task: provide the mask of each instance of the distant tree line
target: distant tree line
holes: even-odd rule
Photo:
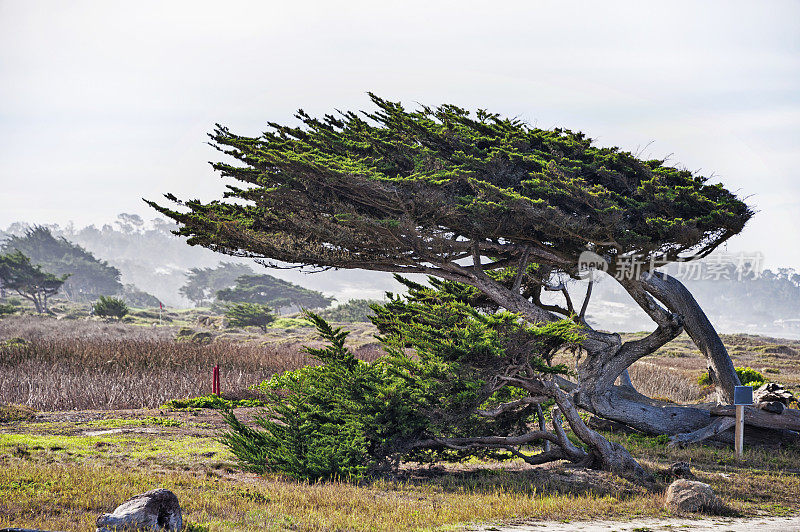
[[[48,301],[57,294],[70,301],[81,303],[98,301],[101,309],[108,307],[109,302],[125,304],[125,298],[134,305],[149,306],[159,305],[158,299],[131,285],[123,285],[120,281],[120,271],[81,247],[62,237],[55,237],[48,227],[34,226],[21,233],[8,236],[0,245],[0,297],[5,297],[7,291],[12,291],[33,303],[37,312],[42,313],[48,312]],[[116,309],[108,317],[120,318]],[[117,294],[120,298],[102,299]]]
[[[10,236],[0,246],[0,253],[6,255],[13,252],[23,253],[33,264],[40,266],[43,270],[63,279],[62,285],[57,289],[70,301],[83,302],[92,301],[100,295],[121,293],[123,287],[120,281],[120,273],[118,269],[99,259],[82,247],[72,243],[61,237],[54,237],[48,228],[41,226],[34,226],[20,236]]]
[[[95,257],[92,253],[62,237],[54,236],[49,228],[42,226],[25,228],[21,233],[8,235],[0,244],[0,299],[11,291],[32,302],[38,313],[48,312],[48,303],[55,295],[77,303],[93,302],[93,310],[110,308],[108,297],[126,306],[143,307],[155,307],[161,304],[158,298],[130,284],[122,285],[120,270]],[[216,304],[227,305],[245,303],[278,310],[328,307],[334,299],[323,294],[268,275],[256,275],[248,265],[224,261],[216,267],[191,268],[186,276],[186,281],[179,292],[198,306]],[[126,214],[123,218],[127,228],[138,227],[141,220]],[[4,307],[5,313],[10,313],[17,308]],[[105,317],[122,318],[113,312]]]
[[[248,266],[235,263],[223,262],[215,268],[192,268],[187,275],[187,282],[179,291],[198,306],[216,303],[220,304],[247,303],[267,306],[274,309],[327,308],[334,299],[316,291],[307,289],[293,283],[265,274],[257,275]]]

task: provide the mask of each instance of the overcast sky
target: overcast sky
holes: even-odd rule
[[[207,163],[219,155],[204,143],[215,122],[230,126],[235,133],[257,136],[267,121],[287,121],[300,106],[312,114],[369,107],[366,90],[414,106],[416,102],[434,105],[444,102],[516,116],[540,127],[561,126],[583,131],[603,145],[617,145],[645,156],[669,157],[673,163],[708,174],[745,197],[759,212],[743,233],[729,243],[729,251],[761,251],[768,266],[800,266],[800,179],[800,2],[586,2],[350,1],[154,2],[0,0],[0,227],[13,222],[100,224],[110,222],[120,212],[138,213],[147,219],[156,216],[140,200],[171,192],[180,197],[214,198],[222,184]]]

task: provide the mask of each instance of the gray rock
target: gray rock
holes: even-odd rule
[[[764,384],[753,392],[753,399],[755,404],[762,403],[779,402],[788,407],[791,402],[795,400],[793,394],[780,384],[771,382]]]
[[[100,516],[96,522],[98,532],[149,531],[172,530],[180,530],[183,526],[180,506],[176,495],[167,489],[159,488],[133,497],[116,508],[113,513]]]
[[[708,512],[716,512],[721,506],[720,502],[709,485],[701,482],[683,479],[679,479],[670,484],[667,490],[665,504],[669,510],[679,513],[707,511]]]
[[[696,479],[695,475],[691,471],[690,464],[686,462],[677,462],[670,465],[669,474],[674,478],[680,478],[692,480]]]

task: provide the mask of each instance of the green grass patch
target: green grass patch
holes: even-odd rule
[[[212,395],[193,397],[195,398],[178,399],[172,400],[164,404],[161,408],[167,408],[175,410],[186,410],[206,408],[213,408],[218,409],[227,408],[229,409],[247,407],[257,407],[264,406],[263,400],[255,399],[245,399],[229,400],[213,394]]]
[[[282,329],[302,327],[309,328],[313,325],[307,320],[303,318],[285,317],[279,317],[270,324],[267,328],[278,329]]]
[[[0,454],[18,455],[27,453],[27,458],[33,460],[79,461],[102,458],[129,461],[155,461],[159,463],[177,465],[192,464],[200,456],[212,456],[219,460],[232,460],[232,456],[225,447],[213,439],[186,436],[154,437],[148,434],[132,433],[117,433],[91,436],[85,435],[0,434]]]

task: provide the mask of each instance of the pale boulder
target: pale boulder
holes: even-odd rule
[[[679,479],[670,484],[667,490],[665,502],[667,509],[679,513],[708,511],[713,513],[721,507],[721,503],[709,485],[698,481],[683,479]]]
[[[160,488],[137,495],[126,501],[109,514],[105,514],[99,517],[96,522],[98,532],[149,531],[176,531],[181,529],[183,525],[180,506],[176,495],[167,489]]]

